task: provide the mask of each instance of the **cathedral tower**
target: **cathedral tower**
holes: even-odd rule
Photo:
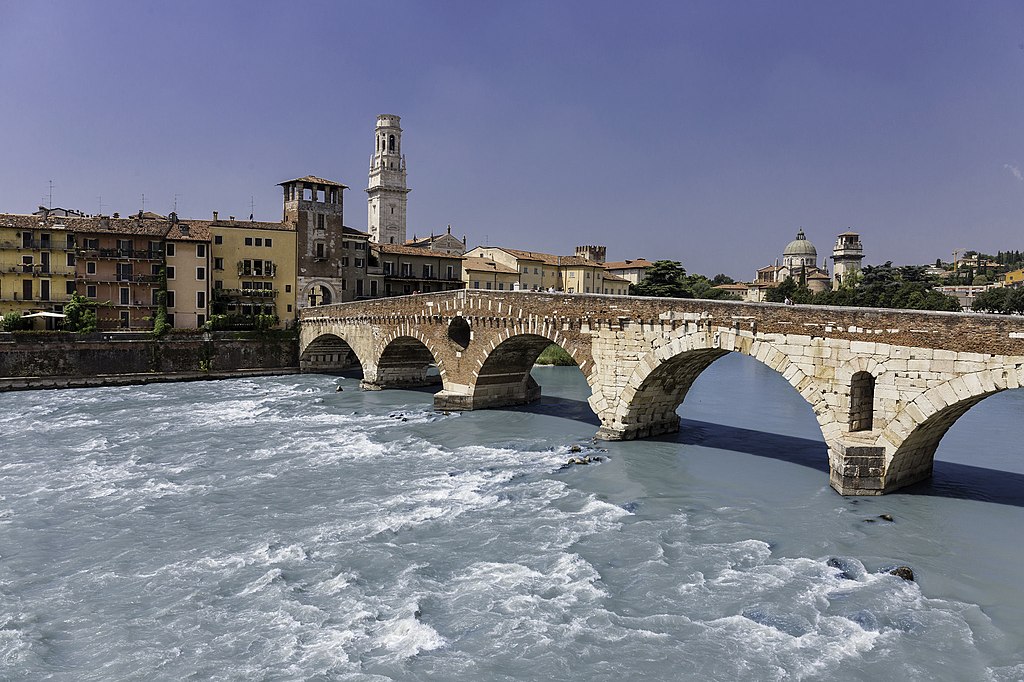
[[[368,194],[368,230],[371,241],[381,244],[405,244],[407,237],[406,208],[408,194],[405,159],[401,149],[401,137],[400,116],[382,114],[377,117],[375,133],[375,149],[370,159]]]

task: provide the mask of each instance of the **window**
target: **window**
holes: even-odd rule
[[[422,274],[423,278],[427,279],[431,279],[434,275],[433,268],[433,264],[424,264],[422,267]]]
[[[538,272],[538,268],[535,267],[534,269],[534,273],[535,275],[539,274]]]
[[[172,290],[168,290],[166,293],[166,304],[169,309],[175,307],[175,292]]]
[[[97,294],[97,285],[87,285],[86,290],[86,296],[89,298],[96,298]]]
[[[221,257],[214,257],[214,265],[213,270],[224,270],[224,259]]]
[[[487,289],[491,289],[491,282],[487,281],[489,282],[485,282],[485,288]]]
[[[175,257],[175,244],[169,242],[166,246],[166,256],[171,257]]]
[[[364,267],[365,263],[365,259],[361,258],[356,258],[355,257],[354,262],[356,268],[360,268]]]
[[[132,279],[133,271],[132,264],[128,263],[119,263],[116,265],[117,271],[117,281],[129,281]]]
[[[289,304],[287,306],[287,312],[292,312],[292,306],[293,305]]]
[[[253,244],[253,238],[251,237],[245,237],[244,240],[244,245],[247,246],[252,246]]]
[[[325,230],[325,216],[319,213],[316,217],[316,228],[319,230]]]
[[[174,327],[174,315],[169,313],[166,317],[167,322],[170,327]]]
[[[315,258],[325,258],[325,244],[322,242],[315,242]]]
[[[73,280],[68,280],[66,283],[66,294],[70,295],[76,292],[75,283]]]
[[[133,245],[132,240],[121,240],[120,238],[117,242],[117,249],[123,254],[133,251]]]
[[[286,284],[285,287],[285,291],[286,293],[290,293],[291,291],[291,286],[290,284]]]
[[[122,287],[120,290],[120,296],[119,300],[121,305],[128,305],[131,303],[130,292],[130,288],[126,287]]]
[[[355,249],[358,250],[365,250],[366,248],[366,242],[356,242],[355,245]]]
[[[205,267],[196,267],[196,277],[197,281],[201,281],[206,279],[206,271]]]
[[[390,261],[387,261],[383,264],[384,268],[384,276],[392,276],[394,272],[394,263]]]
[[[504,290],[504,282],[499,282],[498,285],[498,289],[500,290]]]
[[[351,242],[343,239],[342,244],[342,248],[345,249],[349,249],[351,246]]]
[[[221,235],[215,235],[214,238],[214,244],[219,245],[223,244],[223,236]]]
[[[473,283],[473,288],[475,289],[479,289],[480,287],[480,283],[478,280],[474,280]]]
[[[166,266],[166,275],[167,279],[172,280],[175,278],[175,266]]]
[[[214,283],[214,289],[223,289],[223,280],[215,280]]]
[[[260,247],[264,246],[263,245],[263,239],[261,238],[255,238],[254,240],[255,246]]]
[[[264,243],[266,247],[272,247],[272,239],[270,238],[265,238]]]
[[[196,258],[206,258],[206,245],[202,243],[198,243],[200,244],[196,244]]]
[[[99,238],[93,238],[91,239],[85,239],[85,249],[90,250],[99,250]]]
[[[401,263],[401,276],[406,277],[410,277],[412,274],[412,265],[409,263]]]
[[[66,246],[68,249],[72,249],[76,247],[76,239],[74,234],[68,234],[66,237]]]
[[[446,273],[447,275],[447,279],[452,280],[454,279],[454,266],[450,265],[448,266],[447,267]]]
[[[344,267],[348,267],[349,265],[349,258],[350,257],[344,256],[340,259],[341,261],[341,266]]]
[[[160,293],[158,289],[151,289],[151,306],[159,306],[159,293]]]
[[[120,323],[120,327],[125,328],[129,328],[130,324],[130,313],[127,311],[121,311],[119,317]]]
[[[523,271],[522,269],[523,274],[528,274],[529,270],[530,269],[526,266],[523,266]]]
[[[343,291],[347,290],[347,281],[344,277],[341,281],[341,290]]]
[[[158,276],[160,275],[161,267],[159,264],[152,264],[151,267],[151,274],[154,276]]]
[[[204,291],[196,292],[196,308],[201,310],[206,308],[206,295]]]
[[[205,324],[206,318],[207,317],[203,314],[198,314],[197,317],[197,327],[200,327]]]
[[[76,262],[74,253],[66,253],[66,265],[69,267],[74,267]]]

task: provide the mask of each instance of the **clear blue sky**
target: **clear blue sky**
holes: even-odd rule
[[[565,254],[581,243],[606,244],[611,261],[637,257],[679,259],[689,271],[751,279],[755,268],[773,261],[801,226],[824,257],[839,232],[851,227],[862,234],[869,262],[927,262],[962,247],[991,251],[1024,246],[1024,2],[556,2],[145,2],[0,0],[0,212],[31,212],[54,181],[53,204],[98,212],[137,212],[144,192],[147,209],[166,214],[176,198],[180,216],[249,215],[252,196],[257,219],[280,219],[278,182],[309,173],[346,182],[346,223],[366,228],[366,172],[376,114],[402,115],[409,170],[409,231],[422,235],[450,224],[473,245],[487,242]]]

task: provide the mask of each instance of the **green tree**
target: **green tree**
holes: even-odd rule
[[[633,288],[635,294],[641,296],[683,298],[694,298],[694,294],[688,284],[685,270],[679,262],[668,260],[658,260],[648,269],[645,278]]]
[[[16,311],[5,313],[0,321],[0,327],[4,331],[9,332],[23,330],[29,327],[28,321],[24,319],[21,313]]]
[[[97,326],[96,303],[75,292],[68,303],[64,307],[63,311],[65,316],[64,327],[67,331],[86,333],[95,331]]]
[[[813,293],[804,285],[798,284],[796,280],[791,276],[787,276],[782,282],[773,287],[768,288],[765,293],[765,301],[780,303],[784,302],[788,299],[794,303],[813,303]]]

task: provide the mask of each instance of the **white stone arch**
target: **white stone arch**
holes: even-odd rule
[[[320,287],[327,290],[331,297],[329,304],[320,304],[323,305],[330,305],[337,304],[342,302],[341,292],[337,290],[334,283],[328,280],[319,278],[307,282],[300,293],[299,304],[303,307],[308,307],[309,293],[313,287]]]
[[[685,332],[641,357],[612,406],[604,398],[598,403],[604,410],[597,412],[603,421],[600,435],[612,438],[635,438],[678,430],[678,417],[674,414],[695,379],[716,360],[732,351],[754,358],[780,374],[800,394],[813,410],[826,444],[842,434],[842,425],[836,423],[835,412],[826,397],[828,392],[818,381],[804,373],[776,343],[755,338],[752,332],[721,328]],[[669,362],[681,363],[680,359],[688,356],[692,361],[690,368],[680,367],[684,372],[689,369],[677,395],[668,396],[659,407],[651,406],[652,383]],[[645,423],[644,410],[648,412],[649,423]]]
[[[928,477],[932,470],[934,455],[939,443],[950,427],[969,410],[984,399],[999,392],[1019,388],[1024,384],[1024,366],[1008,366],[1001,370],[986,370],[960,375],[926,390],[904,406],[887,424],[876,443],[885,449],[885,490],[890,491]]]

